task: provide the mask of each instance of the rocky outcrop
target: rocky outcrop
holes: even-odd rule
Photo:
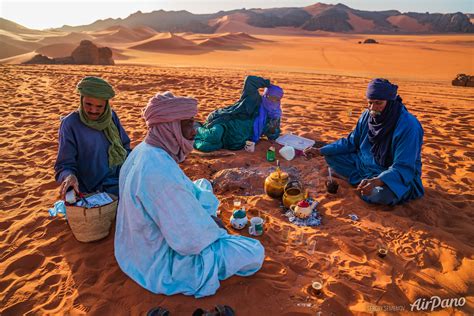
[[[474,33],[474,25],[470,21],[469,17],[462,13],[458,12],[451,14],[441,14],[437,13],[433,14],[425,13],[407,13],[406,15],[416,19],[419,23],[423,24],[427,24],[431,25],[431,30],[434,32],[444,33],[447,32]]]
[[[71,54],[73,59],[76,64],[88,64],[95,65],[99,64],[99,48],[89,40],[83,40],[80,44]]]
[[[348,13],[338,8],[331,8],[319,14],[314,16],[301,27],[304,29],[310,31],[314,31],[318,30],[334,32],[349,32],[353,30],[352,26],[348,22],[349,17]]]
[[[104,65],[114,65],[113,54],[112,50],[108,47],[97,47],[95,44],[88,40],[83,40],[77,48],[72,52],[70,56],[55,58],[49,58],[46,56],[40,54],[36,55],[30,60],[23,64],[59,64]]]
[[[363,44],[377,44],[379,43],[375,40],[370,38],[366,39],[363,41]]]
[[[99,64],[102,65],[114,65],[113,54],[112,50],[108,47],[100,47],[99,50]]]
[[[463,86],[474,87],[474,76],[472,76],[464,74],[458,74],[454,80],[452,80],[452,85],[457,86]]]
[[[248,10],[246,13],[248,17],[247,23],[253,26],[266,28],[281,27],[300,27],[307,21],[312,17],[309,13],[302,9],[296,8],[284,8],[280,9],[271,9],[261,10],[264,12],[255,12]]]
[[[54,64],[56,63],[54,58],[50,58],[46,56],[41,54],[38,54],[28,61],[22,63],[25,64]]]

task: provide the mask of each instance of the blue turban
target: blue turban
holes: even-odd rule
[[[273,120],[279,119],[282,114],[281,106],[280,102],[274,102],[270,101],[267,97],[268,95],[277,97],[281,99],[283,97],[284,93],[282,88],[275,85],[271,85],[265,89],[263,95],[261,104],[259,108],[259,112],[257,117],[255,118],[253,126],[253,134],[252,138],[251,138],[253,142],[258,142],[265,128],[267,117]]]
[[[367,89],[366,94],[367,99],[376,100],[396,100],[397,94],[398,86],[391,83],[386,79],[376,78],[371,81],[368,85]]]

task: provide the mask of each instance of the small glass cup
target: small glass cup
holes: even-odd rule
[[[240,200],[237,199],[233,201],[234,210],[235,209],[240,209],[241,207],[241,200]]]
[[[311,285],[312,290],[315,295],[320,295],[322,294],[323,286],[323,282],[320,280],[316,281],[313,281]]]
[[[385,258],[388,253],[388,249],[384,246],[379,246],[377,253],[377,255],[381,258]]]

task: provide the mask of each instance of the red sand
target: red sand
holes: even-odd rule
[[[135,147],[145,136],[145,126],[140,114],[148,99],[158,91],[170,90],[177,94],[195,96],[199,101],[201,121],[213,109],[233,102],[238,98],[245,75],[252,74],[268,77],[285,89],[283,130],[320,140],[331,141],[347,134],[353,127],[364,106],[364,90],[370,78],[364,77],[307,73],[220,69],[193,67],[184,68],[124,66],[28,66],[0,65],[1,74],[0,89],[2,119],[0,145],[1,164],[0,189],[0,315],[44,314],[95,315],[141,315],[152,307],[160,305],[169,309],[173,315],[189,315],[198,307],[209,309],[216,304],[232,305],[239,315],[317,315],[318,310],[324,315],[367,314],[374,305],[408,308],[419,297],[466,298],[467,302],[461,310],[445,309],[443,313],[474,314],[474,279],[473,150],[473,113],[474,90],[431,80],[396,80],[406,105],[421,121],[425,132],[423,152],[423,180],[427,193],[423,199],[392,208],[368,205],[360,200],[353,188],[341,181],[338,195],[325,193],[326,165],[322,158],[310,161],[299,158],[281,164],[298,168],[301,179],[320,203],[319,209],[323,216],[323,225],[319,228],[299,228],[289,224],[281,214],[278,202],[263,195],[241,196],[252,215],[260,213],[267,219],[264,235],[259,238],[267,251],[262,270],[250,278],[233,277],[223,282],[216,295],[199,300],[181,295],[168,297],[151,293],[140,287],[121,272],[113,256],[113,233],[100,242],[84,244],[75,241],[64,219],[49,220],[47,210],[57,199],[57,188],[53,176],[53,165],[56,157],[59,117],[77,108],[78,97],[73,88],[84,75],[99,75],[110,81],[119,92],[112,103]],[[204,156],[192,154],[181,166],[190,178],[210,177],[224,168],[271,165],[264,158],[270,143],[262,141],[254,154],[239,150],[235,156]],[[232,199],[242,191],[220,193],[222,217],[228,228]],[[324,282],[323,295],[317,297],[308,292],[308,286],[318,278]],[[389,253],[385,259],[377,258],[376,251],[379,244],[388,245]],[[352,222],[348,217],[353,212],[360,217],[360,222]],[[230,230],[236,234],[249,234]]]

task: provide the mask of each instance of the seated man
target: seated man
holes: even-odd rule
[[[204,179],[193,182],[184,174],[179,165],[193,149],[193,139],[196,133],[194,126],[194,117],[197,113],[197,100],[190,98],[176,97],[169,92],[154,96],[143,111],[148,130],[145,140],[136,147],[124,163],[120,176],[120,202],[118,207],[115,238],[115,257],[121,269],[136,282],[153,293],[171,295],[179,293],[201,297],[214,294],[219,286],[219,280],[223,280],[233,275],[246,276],[252,275],[260,269],[264,259],[264,249],[259,241],[245,237],[229,235],[226,230],[219,227],[211,216],[215,216],[219,202],[213,193],[210,182]]]
[[[239,100],[234,104],[230,106],[216,110],[209,114],[204,126],[198,128],[197,134],[195,139],[194,148],[206,152],[214,151],[223,148],[233,150],[238,150],[244,148],[247,139],[257,143],[262,135],[266,135],[269,139],[274,140],[280,135],[280,120],[282,112],[281,110],[280,101],[283,96],[283,91],[280,87],[270,84],[269,80],[254,76],[248,76],[245,80],[243,91]],[[266,87],[262,97],[258,89]]]
[[[105,80],[95,77],[85,77],[78,83],[77,88],[81,96],[81,103],[79,109],[71,113],[62,119],[59,132],[59,145],[57,159],[54,167],[56,180],[60,183],[60,197],[64,200],[66,191],[71,187],[77,192],[87,193],[99,191],[111,193],[118,196],[118,181],[120,168],[130,151],[130,140],[122,126],[115,112],[111,108],[108,100],[115,96],[114,90]]]
[[[369,83],[366,95],[368,103],[367,110],[362,113],[355,128],[349,135],[319,149],[311,148],[304,152],[308,155],[323,155],[329,165],[337,174],[348,179],[351,185],[358,185],[357,189],[365,201],[378,204],[393,205],[424,196],[424,190],[421,179],[421,150],[423,139],[423,130],[417,118],[408,112],[397,92],[398,86],[384,79],[374,79]]]

